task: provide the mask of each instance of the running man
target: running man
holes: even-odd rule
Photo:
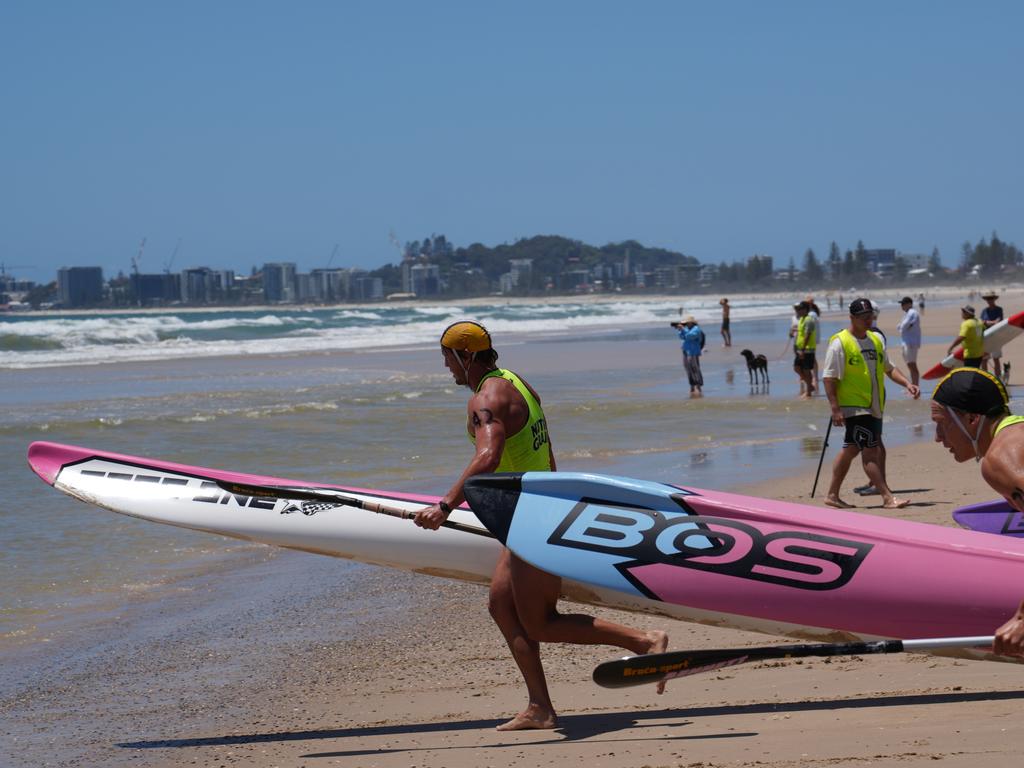
[[[1008,393],[998,377],[975,368],[956,368],[944,377],[936,387],[931,404],[931,417],[936,429],[935,439],[950,451],[957,462],[979,461],[982,478],[1015,509],[1024,512],[1024,429],[1020,428],[1024,417],[1010,414]],[[1024,655],[1024,601],[1016,614],[995,632],[994,653],[1005,655]]]
[[[496,367],[497,354],[484,327],[474,322],[458,322],[448,327],[440,338],[443,358],[457,385],[469,387],[472,393],[468,402],[466,429],[475,449],[474,456],[442,500],[417,512],[415,524],[435,531],[464,500],[463,485],[472,475],[494,472],[555,471],[555,460],[539,395],[513,372]],[[490,585],[489,610],[507,643],[525,681],[529,698],[528,707],[509,721],[498,726],[498,730],[549,729],[556,727],[557,717],[549,695],[540,656],[539,641],[614,645],[638,654],[662,652],[667,648],[667,635],[660,631],[645,632],[581,614],[560,614],[557,608],[562,580],[528,564],[502,548]]]
[[[846,427],[843,447],[833,463],[831,483],[825,501],[826,505],[838,508],[854,507],[840,498],[839,491],[854,459],[860,452],[865,474],[882,496],[884,507],[889,509],[904,508],[910,501],[895,498],[886,482],[881,465],[881,447],[882,419],[885,402],[884,375],[899,384],[915,399],[921,395],[918,387],[910,382],[890,362],[880,338],[869,330],[873,322],[873,307],[869,299],[859,298],[850,304],[850,327],[834,335],[830,340],[823,373],[825,389],[831,408],[833,426]]]

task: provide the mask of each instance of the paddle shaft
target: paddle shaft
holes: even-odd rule
[[[627,687],[701,673],[749,662],[776,659],[895,653],[958,647],[991,646],[994,638],[990,636],[961,637],[903,640],[888,640],[831,644],[807,644],[731,649],[676,651],[625,658],[600,664],[594,669],[593,678],[598,685],[609,688]]]
[[[313,488],[306,489],[287,486],[242,484],[229,481],[217,480],[217,484],[223,489],[236,494],[260,497],[327,502],[354,507],[367,511],[410,521],[416,517],[416,512],[376,502],[355,498],[331,489]],[[447,520],[441,523],[442,527],[491,538],[491,534],[484,529]]]
[[[829,443],[828,442],[832,426],[832,419],[830,415],[828,422],[827,428],[822,450],[820,457],[812,489],[811,498],[813,498],[815,494],[825,454]]]

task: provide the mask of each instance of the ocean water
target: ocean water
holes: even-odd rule
[[[157,600],[225,572],[275,558],[278,550],[119,516],[68,498],[37,480],[24,459],[33,440],[48,440],[196,465],[398,491],[443,493],[471,455],[463,424],[467,391],[454,386],[436,347],[440,331],[453,320],[471,317],[488,325],[504,364],[524,375],[542,395],[560,468],[597,471],[724,489],[798,471],[818,458],[827,421],[825,401],[798,402],[787,336],[790,306],[781,300],[737,303],[733,310],[734,347],[722,349],[716,301],[685,298],[671,302],[636,302],[389,307],[351,310],[104,314],[18,317],[0,320],[0,470],[6,503],[0,509],[0,584],[0,653],[71,642],[78,631],[141,601]],[[678,338],[666,322],[678,319],[680,304],[706,322],[705,398],[691,401],[681,365]],[[739,351],[746,346],[772,359],[770,388],[751,386]],[[902,431],[928,420],[895,398],[890,410]],[[839,329],[826,321],[823,336]],[[338,561],[340,571],[360,566]]]

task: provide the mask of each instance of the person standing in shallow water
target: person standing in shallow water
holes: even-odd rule
[[[731,347],[730,311],[730,307],[728,298],[722,298],[719,303],[722,309],[721,333],[724,342],[723,347]]]
[[[457,385],[469,387],[472,393],[468,402],[466,427],[475,455],[440,502],[417,511],[414,523],[423,528],[435,531],[465,499],[463,489],[466,480],[476,474],[498,472],[555,471],[555,459],[539,395],[513,372],[496,367],[497,353],[485,328],[475,322],[459,322],[448,327],[440,337],[443,360]],[[512,719],[498,726],[498,730],[549,729],[556,727],[557,717],[549,695],[539,652],[539,642],[617,645],[636,654],[663,652],[667,647],[667,635],[660,631],[645,632],[585,615],[559,613],[557,605],[561,590],[561,579],[534,567],[502,548],[491,582],[488,608],[504,637],[526,683],[529,699],[527,708]]]
[[[683,365],[687,375],[690,388],[690,396],[696,398],[702,397],[703,378],[700,363],[700,357],[705,346],[706,338],[704,333],[692,315],[687,315],[681,323],[674,323],[670,324],[677,330],[682,346]]]

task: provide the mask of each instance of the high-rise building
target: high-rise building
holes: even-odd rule
[[[415,264],[410,269],[410,291],[419,297],[438,295],[441,289],[440,268],[435,264]]]
[[[215,270],[205,267],[198,267],[181,271],[180,286],[180,294],[182,302],[192,304],[204,304],[222,301],[229,297],[234,283],[234,270]]]
[[[135,273],[131,276],[132,294],[132,302],[142,306],[164,304],[181,299],[180,275],[170,273],[148,274]]]
[[[100,303],[103,298],[103,276],[101,267],[65,267],[58,270],[58,292],[59,302],[65,307],[84,307],[93,306]]]
[[[310,274],[312,285],[312,298],[316,301],[328,303],[345,301],[348,297],[349,272],[344,269],[313,269]]]
[[[266,263],[263,267],[263,279],[264,299],[271,303],[293,303],[296,299],[296,263],[286,262],[288,263]]]
[[[350,298],[355,301],[380,301],[384,299],[383,284],[383,280],[377,277],[362,276],[353,276],[351,283]]]

